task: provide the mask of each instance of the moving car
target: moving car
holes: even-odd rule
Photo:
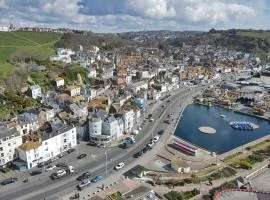
[[[74,169],[73,166],[69,166],[67,167],[65,168],[67,169],[62,169],[57,171],[57,172],[51,174],[51,176],[50,176],[53,180],[58,179],[65,176],[70,174],[73,173],[74,173]]]
[[[91,175],[91,173],[90,172],[86,172],[84,173],[77,178],[78,181],[81,181],[85,179],[89,179]]]
[[[157,142],[159,140],[159,136],[155,136],[153,139],[153,142]]]
[[[132,156],[135,158],[139,158],[138,157],[142,156],[143,152],[144,151],[140,151],[136,153]]]
[[[99,175],[95,176],[95,177],[91,179],[91,182],[95,183],[103,179],[104,177],[102,175]]]
[[[31,174],[29,175],[33,176],[41,174],[43,172],[40,170],[36,170],[29,173]]]
[[[59,167],[67,167],[67,164],[63,163],[58,163],[54,166]]]
[[[124,162],[121,162],[115,166],[115,169],[118,170],[122,169],[125,165]]]
[[[16,178],[9,178],[4,180],[0,183],[3,185],[5,185],[13,183],[19,180]]]
[[[81,181],[77,186],[78,189],[81,190],[85,187],[89,186],[91,183],[90,179],[85,179]]]
[[[76,158],[81,159],[87,156],[88,155],[84,153],[82,154],[81,154]]]
[[[50,171],[56,168],[56,166],[54,165],[50,165],[46,167],[45,171]]]

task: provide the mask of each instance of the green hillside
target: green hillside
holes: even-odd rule
[[[13,67],[10,63],[8,63],[9,56],[20,49],[25,48],[32,48],[38,51],[40,51],[45,52],[48,56],[54,53],[53,49],[54,43],[58,41],[59,40],[61,36],[60,34],[50,33],[25,32],[0,32],[0,78],[2,78],[10,72],[12,71]]]

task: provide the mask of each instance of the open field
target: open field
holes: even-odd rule
[[[8,63],[9,56],[13,53],[22,48],[32,48],[38,50],[36,51],[41,51],[45,52],[48,56],[53,54],[54,53],[53,48],[54,43],[59,40],[61,36],[60,34],[50,33],[25,32],[0,32],[0,78],[2,78],[10,72],[12,71],[13,67],[10,63]]]

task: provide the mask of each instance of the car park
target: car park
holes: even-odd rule
[[[125,165],[125,163],[123,162],[121,162],[115,166],[115,169],[118,170],[122,169]]]
[[[33,176],[41,174],[43,172],[40,170],[36,170],[29,173],[31,174],[29,175]]]
[[[89,186],[91,184],[91,180],[87,179],[85,179],[81,181],[77,186],[78,189],[81,190],[85,187]]]
[[[16,178],[10,178],[3,180],[1,183],[1,185],[5,185],[13,183],[19,180]]]
[[[76,158],[81,159],[87,156],[88,155],[84,153],[82,154],[81,154]]]
[[[153,139],[153,142],[157,142],[159,140],[159,136],[155,136]]]
[[[50,165],[46,167],[45,171],[50,171],[56,168],[56,166],[54,165]]]
[[[98,175],[94,177],[91,179],[91,182],[95,183],[103,179],[104,177],[102,175]]]
[[[81,181],[85,179],[89,179],[91,175],[91,173],[90,172],[86,172],[84,173],[77,178],[78,181]]]

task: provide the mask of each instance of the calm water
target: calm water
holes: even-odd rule
[[[270,124],[268,121],[253,117],[233,112],[228,110],[224,110],[220,108],[214,107],[209,108],[205,106],[197,105],[193,104],[186,107],[184,111],[181,119],[176,128],[175,135],[189,142],[213,152],[219,153],[220,154],[228,151],[242,145],[262,137],[270,133]],[[231,121],[248,121],[256,124],[261,126],[253,131],[244,131],[236,130],[230,127],[229,122]],[[216,129],[216,134],[210,135],[201,133],[198,129],[201,126],[208,126],[212,127]],[[221,118],[220,115],[226,115],[226,118]]]

